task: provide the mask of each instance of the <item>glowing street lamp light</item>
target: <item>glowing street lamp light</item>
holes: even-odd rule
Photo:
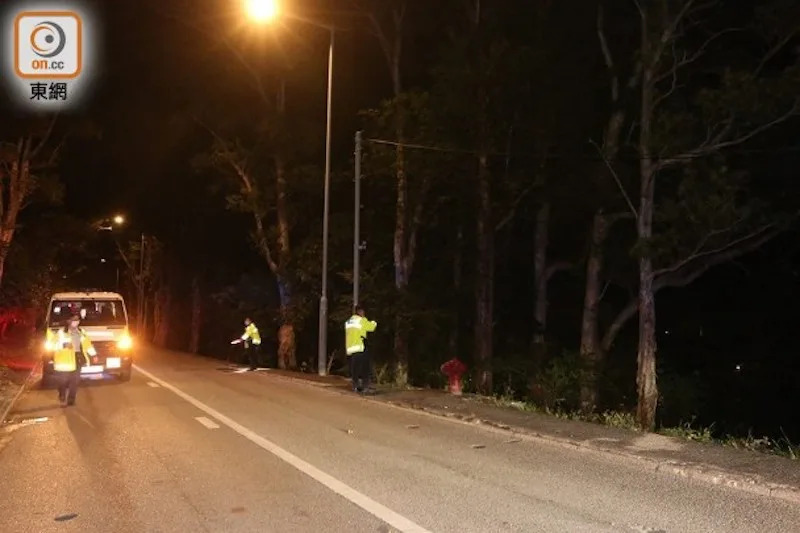
[[[121,215],[115,215],[113,219],[114,224],[119,225],[120,225],[124,224],[125,220],[125,218]]]
[[[276,0],[245,0],[244,2],[248,17],[255,21],[265,23],[271,22],[278,17],[280,11],[278,1]]]

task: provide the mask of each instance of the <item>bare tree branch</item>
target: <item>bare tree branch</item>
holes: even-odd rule
[[[46,144],[49,140],[51,136],[58,117],[58,113],[56,113],[50,121],[46,131],[35,148],[30,151],[29,158],[31,160],[35,159]]]
[[[495,231],[499,231],[505,227],[515,216],[519,206],[524,198],[538,185],[534,183],[527,187],[517,196],[508,212],[506,214],[495,226]]]
[[[773,224],[761,228],[761,229],[733,242],[728,245],[706,253],[700,254],[682,262],[674,268],[662,270],[657,273],[653,283],[653,292],[655,293],[666,287],[682,287],[690,284],[707,272],[712,267],[726,263],[755,250],[778,235],[784,229]],[[605,351],[610,350],[617,336],[626,323],[638,313],[638,298],[632,298],[617,315],[603,337],[602,346]]]
[[[672,67],[662,74],[655,77],[655,81],[659,82],[676,75],[676,71],[695,62],[703,56],[706,52],[708,47],[716,40],[726,34],[742,31],[742,28],[726,28],[709,36],[693,54],[689,55],[684,53],[681,59],[674,62]]]
[[[243,187],[250,200],[254,200],[256,195],[256,191],[245,162],[236,157],[236,151],[229,149],[229,142],[226,141],[214,130],[201,121],[198,117],[193,116],[194,121],[206,130],[217,142],[220,148],[219,154],[227,165],[231,168],[242,184]],[[274,273],[278,272],[279,266],[274,259],[274,255],[271,250],[267,236],[263,218],[257,207],[258,206],[252,205],[252,213],[256,230],[256,244],[259,250],[268,264],[270,270]]]
[[[697,255],[693,260],[684,263],[681,267],[656,277],[653,285],[654,291],[667,287],[682,287],[688,285],[697,279],[714,266],[725,263],[757,249],[770,240],[774,238],[783,231],[783,228],[774,225],[759,232],[755,232],[743,238],[728,246],[722,247],[715,251]]]
[[[627,322],[637,314],[638,310],[638,298],[631,298],[622,310],[617,315],[612,323],[607,329],[601,341],[601,346],[604,352],[608,352],[612,347],[619,333]]]
[[[686,0],[679,12],[671,22],[663,31],[653,55],[650,59],[650,68],[652,68],[659,63],[666,47],[670,45],[679,26],[687,14],[692,10],[695,0]]]
[[[611,78],[611,101],[616,103],[619,99],[619,78],[617,74],[612,54],[605,35],[604,22],[604,10],[602,4],[598,7],[597,22],[597,34],[604,60]]]
[[[674,93],[678,86],[677,82],[678,78],[679,63],[677,55],[676,45],[674,41],[672,45],[673,51],[672,55],[673,57],[673,65],[667,72],[669,73],[664,76],[671,76],[671,81],[670,88],[663,94],[654,99],[653,105],[653,109],[657,109],[661,104],[664,101],[670,97]],[[663,76],[656,79],[656,84],[661,80],[666,78]]]
[[[800,99],[797,99],[788,111],[769,122],[753,128],[748,132],[726,140],[733,129],[734,120],[733,116],[729,117],[718,134],[707,140],[695,149],[673,156],[662,159],[657,163],[657,171],[665,168],[688,162],[699,157],[720,151],[727,148],[739,145],[797,115],[800,110]]]
[[[608,160],[603,153],[603,152],[599,145],[592,140],[589,141],[597,150],[609,170],[634,217],[638,219],[639,217],[638,213],[634,205],[626,191],[618,175]]]
[[[781,39],[772,47],[768,50],[762,58],[754,73],[755,77],[759,75],[769,61],[772,59],[800,32],[800,25],[796,26]]]
[[[701,240],[700,244],[685,258],[670,267],[658,270],[654,274],[656,277],[663,276],[677,272],[685,268],[693,262],[709,257],[713,257],[722,254],[731,249],[735,249],[756,239],[760,236],[766,233],[770,233],[778,229],[777,224],[771,223],[762,226],[751,232],[719,247],[711,250],[701,251],[705,244],[712,236],[723,234],[733,229],[733,226],[712,232],[705,238]]]

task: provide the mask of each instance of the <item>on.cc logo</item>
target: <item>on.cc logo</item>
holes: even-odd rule
[[[73,79],[80,75],[83,64],[83,27],[80,15],[73,11],[25,11],[18,13],[14,21],[14,65],[17,76],[23,79]]]
[[[30,37],[30,42],[33,52],[40,57],[45,58],[51,58],[57,56],[64,50],[67,40],[65,30],[58,24],[51,21],[42,21],[35,26],[31,32]]]

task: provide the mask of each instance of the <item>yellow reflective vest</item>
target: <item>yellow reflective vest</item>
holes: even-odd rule
[[[77,370],[77,361],[75,351],[70,333],[63,327],[54,335],[55,339],[55,347],[53,359],[54,370],[58,372],[71,372]],[[80,333],[81,350],[85,356],[92,356],[97,354],[90,340],[82,328],[77,328]]]
[[[261,341],[260,334],[255,324],[252,322],[246,326],[245,330],[241,338],[244,341],[251,340],[254,345],[260,345]]]
[[[377,322],[368,320],[360,315],[353,315],[345,322],[346,350],[347,356],[357,353],[365,351],[364,340],[369,332],[374,332],[377,326]]]

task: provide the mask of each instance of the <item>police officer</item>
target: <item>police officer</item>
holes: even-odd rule
[[[353,390],[360,393],[369,391],[371,368],[368,353],[365,342],[368,333],[374,332],[377,326],[377,322],[368,320],[365,316],[364,307],[357,306],[354,314],[345,322],[346,351],[351,374]]]
[[[60,354],[56,356],[60,359],[54,363],[54,369],[61,374],[59,381],[59,400],[63,406],[70,406],[75,404],[80,377],[81,368],[88,365],[90,361],[89,357],[97,354],[90,340],[83,329],[79,327],[80,319],[79,315],[74,315],[69,320],[67,325],[58,331],[58,347]]]
[[[245,350],[249,364],[249,370],[253,371],[257,370],[259,360],[259,356],[261,341],[260,333],[257,327],[251,319],[248,317],[244,319],[245,330],[241,337],[232,342],[232,344],[244,343]]]

